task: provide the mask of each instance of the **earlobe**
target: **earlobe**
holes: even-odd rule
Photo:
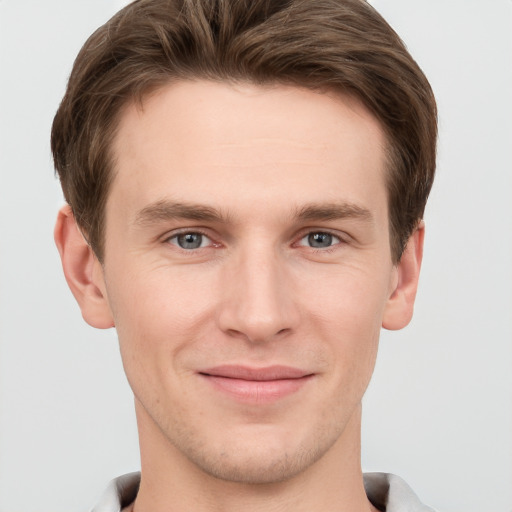
[[[398,330],[403,328],[408,325],[412,318],[420,271],[423,253],[424,231],[425,231],[424,222],[421,221],[414,233],[410,237],[405,250],[395,270],[397,274],[395,279],[396,285],[392,291],[385,308],[382,325],[385,329],[392,330]]]
[[[114,323],[113,318],[107,298],[102,267],[91,248],[84,238],[76,223],[70,207],[66,205],[59,210],[54,232],[54,237],[61,259],[66,281],[79,305],[84,319],[87,323],[94,327],[103,329],[113,327]]]

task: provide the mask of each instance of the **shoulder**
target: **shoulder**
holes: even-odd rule
[[[112,480],[107,487],[96,506],[90,512],[119,512],[134,501],[138,491],[140,482],[140,472],[136,472],[132,473],[126,474]]]
[[[393,474],[385,473],[364,473],[364,480],[365,489],[368,497],[375,507],[387,512],[436,512],[434,509],[423,504],[415,493],[403,479]]]

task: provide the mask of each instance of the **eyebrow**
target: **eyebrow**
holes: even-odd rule
[[[160,200],[145,207],[136,214],[135,220],[135,224],[143,226],[161,221],[166,221],[176,219],[184,219],[211,222],[227,223],[229,220],[228,216],[223,214],[216,209],[205,205],[189,203],[177,203],[166,200]]]
[[[174,202],[167,200],[160,200],[145,207],[135,215],[135,224],[144,226],[163,221],[183,219],[227,224],[230,220],[230,216],[210,206],[199,204]],[[305,205],[295,211],[294,218],[299,221],[323,221],[345,219],[358,219],[367,222],[373,222],[373,215],[369,210],[356,204],[342,202],[344,203],[313,203]]]
[[[297,211],[296,214],[297,219],[304,221],[322,221],[335,220],[347,218],[352,219],[356,219],[371,223],[373,220],[373,215],[368,209],[352,203],[347,203],[336,203],[318,204],[314,203],[304,206]]]

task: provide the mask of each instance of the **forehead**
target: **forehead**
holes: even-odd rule
[[[357,99],[350,96],[280,85],[270,87],[197,81],[174,83],[157,90],[145,99],[142,105],[128,104],[122,113],[114,145],[115,177],[108,203],[116,202],[116,208],[124,207],[128,215],[152,202],[168,198],[178,201],[192,201],[226,209],[246,209],[274,202],[299,208],[305,203],[336,202],[341,200],[353,203],[373,203],[377,196],[385,196],[385,137],[379,123]]]

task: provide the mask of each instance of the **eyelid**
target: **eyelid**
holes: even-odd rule
[[[340,241],[327,248],[321,248],[309,247],[310,249],[325,252],[326,249],[333,248],[339,245],[349,243],[352,238],[351,236],[344,232],[341,233],[337,230],[326,228],[316,228],[308,227],[303,229],[294,237],[296,241],[291,244],[295,246],[308,247],[299,243],[310,234],[319,233],[326,233],[338,239]],[[205,249],[209,247],[218,247],[222,246],[222,243],[216,241],[209,229],[201,227],[189,227],[178,228],[167,233],[160,238],[163,243],[170,243],[171,239],[176,239],[178,236],[189,233],[196,233],[201,235],[208,239],[210,242],[208,246],[196,249],[194,250]],[[181,250],[189,252],[190,250],[183,249],[176,243],[171,244]]]
[[[178,249],[183,251],[190,252],[191,250],[184,249],[180,247],[177,243],[171,243],[171,239],[175,239],[179,236],[191,233],[199,234],[208,239],[211,242],[205,247],[201,247],[194,250],[197,251],[200,249],[205,249],[209,247],[219,247],[221,244],[215,241],[215,240],[209,232],[209,230],[199,227],[186,227],[182,228],[179,228],[170,232],[167,232],[162,238],[162,243],[167,243],[172,245]]]
[[[298,243],[299,247],[304,247],[310,249],[314,251],[325,252],[331,251],[341,244],[343,244],[343,240],[338,236],[334,234],[324,231],[314,231],[306,234],[299,239]],[[311,234],[321,234],[328,234],[332,239],[332,244],[328,246],[324,247],[315,247],[309,244],[307,240]],[[305,239],[305,243],[302,243]]]
[[[319,233],[323,233],[328,234],[339,239],[340,243],[349,243],[352,238],[351,236],[344,232],[341,232],[337,230],[328,228],[312,228],[308,227],[303,229],[297,234],[296,239],[295,245],[307,236],[311,234]]]

